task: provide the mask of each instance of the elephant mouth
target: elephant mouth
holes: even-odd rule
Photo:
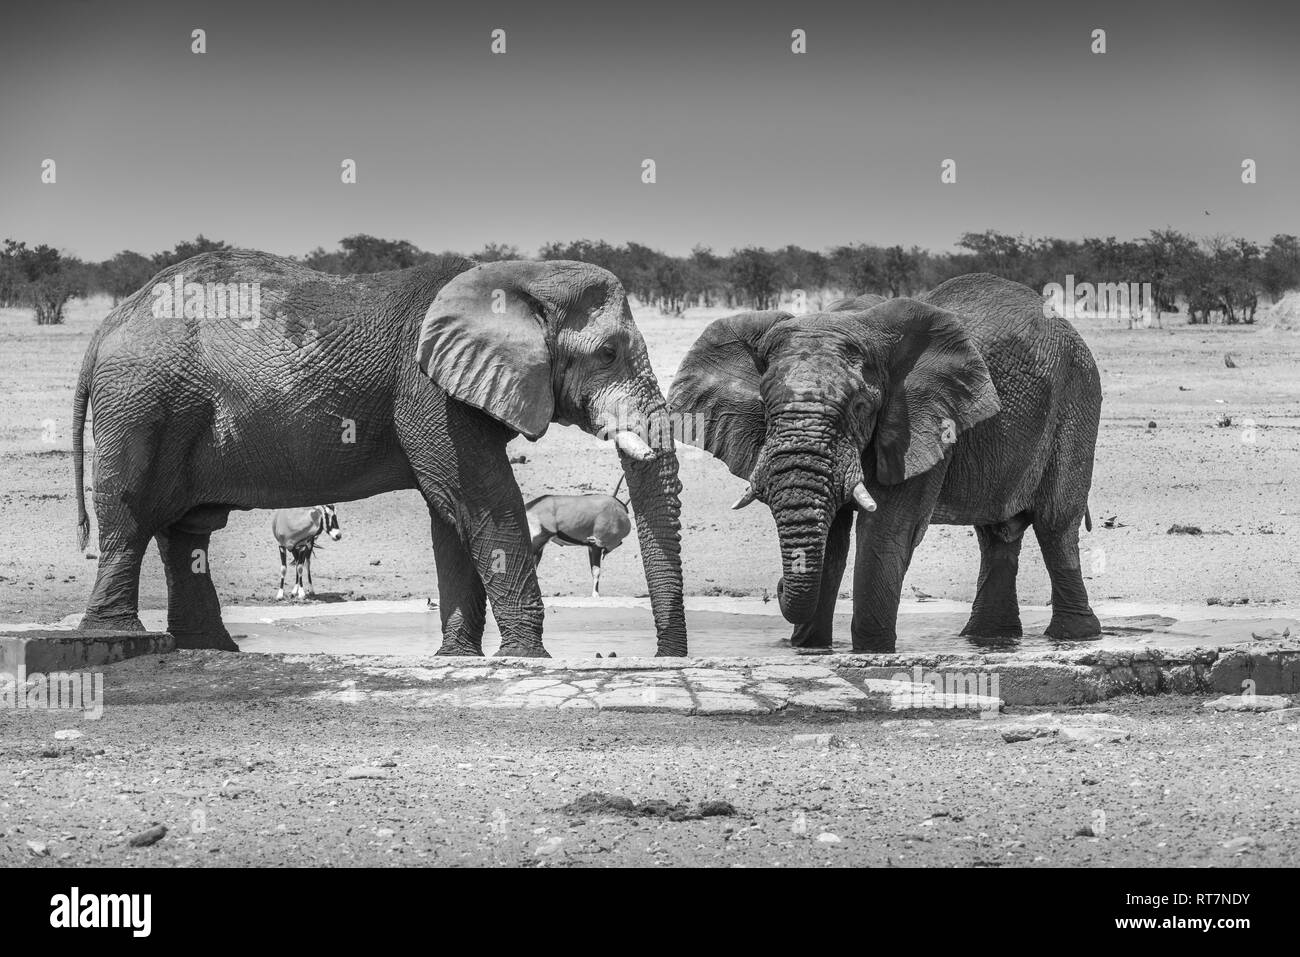
[[[652,427],[652,417],[642,412],[630,412],[625,409],[620,409],[613,412],[601,412],[594,417],[595,427],[592,432],[599,440],[612,442],[616,448],[637,462],[652,462],[658,455],[658,451],[649,444],[643,436],[659,434],[658,430]]]

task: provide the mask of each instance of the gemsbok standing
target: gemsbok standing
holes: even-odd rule
[[[554,541],[561,545],[587,546],[593,583],[592,597],[598,598],[602,559],[604,555],[618,547],[631,531],[628,505],[616,497],[623,482],[621,478],[612,495],[591,494],[581,495],[545,495],[528,502],[526,510],[534,564],[538,563],[546,543]]]
[[[319,505],[308,508],[280,509],[275,511],[272,522],[272,532],[279,545],[281,572],[280,586],[275,600],[284,599],[284,587],[287,568],[287,558],[291,555],[296,571],[296,577],[292,597],[299,598],[304,597],[303,574],[305,568],[308,594],[315,595],[311,577],[311,561],[317,540],[321,534],[326,534],[336,542],[342,538],[334,505]]]

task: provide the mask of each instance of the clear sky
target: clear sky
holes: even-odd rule
[[[0,35],[0,236],[47,243],[91,260],[128,248],[149,253],[200,233],[239,245],[296,255],[359,231],[409,240],[425,249],[473,250],[492,240],[532,251],[548,240],[585,238],[641,242],[678,254],[701,242],[720,250],[746,245],[825,247],[855,241],[949,249],[962,231],[992,228],[1035,235],[1132,237],[1168,225],[1202,235],[1230,232],[1258,239],[1300,230],[1300,4],[1293,2],[890,2],[510,2],[445,5],[429,2],[45,2],[5,6]],[[506,29],[507,54],[489,53],[492,29]],[[1108,53],[1090,53],[1092,29],[1106,29]],[[1258,162],[1258,183],[1241,184],[1242,159]],[[357,161],[357,184],[339,182],[344,158]],[[207,54],[189,52],[195,27],[207,31]],[[807,54],[791,54],[791,30],[807,32]],[[57,184],[39,181],[45,157],[57,162]],[[957,183],[940,183],[940,163],[957,162]],[[645,158],[657,163],[657,183],[640,182]]]

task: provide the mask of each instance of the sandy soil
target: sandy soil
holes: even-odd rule
[[[1217,714],[1186,698],[1120,700],[1055,714],[1063,725],[1113,729],[1121,740],[1087,746],[1052,737],[1007,743],[1002,730],[1036,715],[1016,708],[1001,719],[953,718],[888,720],[888,716],[737,718],[525,710],[411,709],[302,700],[306,689],[285,666],[269,664],[239,682],[194,679],[192,662],[154,655],[117,665],[108,674],[105,715],[99,722],[49,712],[22,712],[0,723],[0,866],[153,865],[693,865],[1222,866],[1293,865],[1300,847],[1295,811],[1300,770],[1293,759],[1300,724],[1270,715]],[[735,815],[683,820],[565,809],[592,791],[697,810],[701,802],[728,801]],[[131,848],[127,840],[158,823],[169,833],[151,847]],[[796,734],[833,734],[831,748],[800,743]],[[73,741],[54,738],[59,728],[83,733]]]
[[[1300,508],[1296,494],[1300,463],[1300,336],[1283,331],[1178,326],[1167,329],[1123,329],[1094,323],[1082,329],[1101,366],[1105,400],[1091,505],[1096,528],[1083,538],[1090,588],[1095,599],[1182,602],[1249,599],[1252,604],[1300,600]],[[110,306],[100,299],[72,304],[65,327],[38,328],[25,310],[0,311],[0,620],[53,621],[84,608],[95,566],[76,549],[70,451],[72,385],[91,331]],[[765,508],[728,511],[743,484],[704,453],[683,450],[685,583],[688,593],[755,595],[772,590],[779,573],[774,528]],[[414,491],[341,505],[344,541],[329,546],[314,562],[318,590],[352,598],[397,598],[437,594],[424,508]],[[528,456],[515,470],[524,494],[612,489],[620,473],[613,455],[576,429],[556,427],[536,445],[520,440],[510,451]],[[223,602],[245,604],[271,601],[280,575],[266,511],[233,514],[228,528],[213,538],[212,569]],[[972,598],[979,554],[970,529],[935,525],[916,555],[907,584],[929,595],[962,601]],[[664,389],[681,357],[708,320],[700,314],[669,318],[642,313],[639,319]],[[590,580],[579,549],[549,551],[540,570],[544,594],[587,594]],[[610,595],[643,595],[645,586],[634,538],[606,560],[601,590]],[[1022,554],[1021,601],[1043,605],[1049,596],[1047,576],[1032,545]],[[162,568],[151,554],[141,584],[142,607],[165,607]],[[1203,536],[1166,534],[1174,523],[1200,526]],[[1223,353],[1231,351],[1238,368],[1226,368]],[[1111,515],[1120,527],[1102,527]],[[1215,425],[1226,414],[1232,426]]]

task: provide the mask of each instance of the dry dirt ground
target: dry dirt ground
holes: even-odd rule
[[[1167,602],[1248,599],[1253,604],[1300,599],[1300,373],[1300,334],[1238,327],[1188,327],[1167,316],[1168,329],[1126,329],[1092,320],[1081,328],[1101,367],[1105,398],[1091,505],[1096,528],[1081,539],[1093,597]],[[75,377],[91,330],[110,308],[106,299],[72,303],[66,326],[37,328],[27,311],[0,309],[0,621],[53,621],[84,608],[95,566],[76,549],[70,454],[71,399]],[[685,588],[689,594],[763,595],[780,576],[771,515],[760,504],[738,514],[728,509],[744,485],[704,452],[683,451]],[[340,505],[344,540],[319,554],[314,569],[318,590],[353,598],[396,598],[437,594],[424,507],[414,491]],[[575,429],[556,426],[536,445],[520,439],[510,450],[528,457],[515,471],[524,495],[612,489],[620,474],[614,454]],[[279,579],[278,559],[265,510],[232,514],[228,528],[214,536],[211,567],[223,602],[244,604],[271,601]],[[968,601],[973,597],[979,553],[970,528],[934,526],[917,552],[907,584],[933,596]],[[642,311],[638,317],[664,391],[682,355],[707,322],[708,316],[662,317]],[[541,566],[543,594],[587,594],[590,580],[581,550],[552,549]],[[646,592],[634,536],[605,562],[601,591],[612,596]],[[1023,553],[1020,595],[1024,603],[1044,604],[1049,595],[1046,573],[1033,543]],[[151,554],[141,582],[142,607],[165,607],[162,568]],[[1203,536],[1166,534],[1173,524],[1199,526]],[[1223,362],[1230,351],[1237,368]],[[1113,515],[1118,527],[1102,526]]]
[[[1055,738],[1007,743],[992,722],[969,718],[903,719],[785,714],[762,718],[366,706],[365,712],[250,681],[177,681],[176,658],[140,658],[110,668],[105,717],[96,723],[52,712],[7,712],[0,717],[0,864],[661,864],[1241,865],[1294,863],[1298,851],[1296,723],[1271,716],[1206,713],[1197,699],[1118,700],[1060,714],[1063,721],[1120,727],[1128,737],[1090,747]],[[1296,484],[1300,453],[1300,335],[1225,328],[1120,329],[1091,325],[1083,329],[1102,370],[1105,401],[1091,508],[1097,528],[1082,538],[1094,597],[1144,602],[1300,602]],[[83,609],[95,568],[76,548],[69,433],[73,382],[89,335],[108,303],[76,303],[64,327],[39,329],[25,312],[0,313],[0,621],[53,621]],[[689,594],[762,595],[778,577],[774,531],[765,508],[728,511],[742,484],[711,458],[683,453],[685,582]],[[352,598],[398,598],[436,594],[424,508],[413,492],[340,505],[345,539],[317,557],[317,588]],[[525,494],[610,489],[619,475],[614,456],[574,429],[556,428],[540,442],[511,449],[529,459],[515,470]],[[268,512],[237,513],[212,546],[212,568],[224,602],[270,603],[279,575]],[[973,596],[978,550],[969,529],[936,526],[917,552],[908,583],[933,596],[967,602]],[[704,801],[729,801],[736,814],[685,820],[564,809],[592,791],[695,808]],[[664,388],[706,317],[639,317]],[[573,550],[549,553],[540,570],[544,594],[586,594],[584,558]],[[613,596],[645,592],[634,538],[606,561],[601,590]],[[1048,598],[1046,574],[1032,546],[1022,560],[1021,600],[1041,606]],[[162,571],[152,555],[141,582],[142,607],[164,607]],[[131,848],[127,839],[158,822],[168,835],[150,847]],[[834,748],[798,744],[802,733],[836,735]],[[1166,534],[1174,523],[1200,526],[1202,536]]]
[[[1218,714],[1189,698],[1128,699],[1055,714],[1065,726],[1104,728],[1117,739],[1089,745],[1055,737],[1007,742],[1002,731],[1039,713],[1015,708],[1002,718],[779,715],[741,718],[521,709],[414,708],[307,698],[314,688],[289,666],[268,662],[238,681],[221,680],[222,668],[205,671],[201,652],[133,659],[108,670],[102,719],[28,710],[0,720],[0,866],[155,865],[531,865],[1224,866],[1293,865],[1299,852],[1300,721],[1271,714]],[[595,792],[687,814],[628,814],[609,803],[583,804]],[[168,834],[149,847],[131,847],[129,839],[161,823]],[[800,735],[833,735],[829,743],[796,739]],[[82,732],[72,741],[54,737],[58,730]]]

